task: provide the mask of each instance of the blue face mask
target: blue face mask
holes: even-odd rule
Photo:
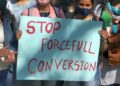
[[[84,8],[82,8],[78,7],[77,10],[78,13],[84,16],[86,16],[90,13],[90,9]]]
[[[106,6],[110,11],[112,13],[115,15],[120,15],[120,7],[118,8],[113,7],[110,3],[109,1],[106,5]]]

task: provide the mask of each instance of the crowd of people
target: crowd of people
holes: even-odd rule
[[[119,35],[120,29],[120,0],[0,0],[0,86],[120,86],[120,33]],[[16,80],[16,68],[18,44],[18,40],[21,38],[22,32],[19,30],[20,16],[32,16],[43,17],[56,18],[75,19],[79,20],[96,21],[101,21],[103,22],[103,26],[101,31],[97,31],[101,38],[98,63],[97,68],[97,70],[94,78],[90,81],[85,82],[81,81],[49,81],[40,80],[34,81],[36,80],[28,81],[22,81]],[[13,78],[11,78],[12,81],[12,85],[7,85],[6,81],[8,76],[8,72],[10,72],[11,70],[12,69],[12,74]]]

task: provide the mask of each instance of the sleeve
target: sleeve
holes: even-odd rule
[[[18,29],[18,25],[16,24],[17,22],[15,18],[15,16],[10,13],[9,14],[10,17],[8,17],[10,20],[9,25],[10,23],[10,27],[12,31],[12,39],[10,43],[10,50],[17,51],[18,45],[18,41],[16,37],[16,32]]]
[[[12,41],[10,43],[11,47],[10,45],[10,50],[12,50],[16,52],[18,48],[18,41],[16,37],[16,32],[18,28],[18,26],[17,28],[15,23],[17,22],[14,20],[12,20],[11,24],[12,32],[13,36],[12,34]]]

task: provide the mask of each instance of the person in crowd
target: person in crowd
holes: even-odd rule
[[[76,8],[74,13],[76,14],[70,18],[75,19],[84,20],[93,21],[97,20],[95,16],[94,15],[93,11],[92,11],[94,4],[94,0],[77,0],[76,3],[76,7],[74,8]],[[83,81],[75,81],[65,82],[67,86],[99,86],[100,74],[100,67],[101,63],[100,65],[102,59],[100,55],[98,62],[98,65],[96,73],[94,78],[90,81],[85,81],[87,82]]]
[[[9,10],[12,15],[14,15],[15,19],[14,25],[16,29],[17,28],[18,30],[20,19],[21,14],[25,9],[30,8],[36,5],[36,1],[34,0],[7,0],[6,8]],[[16,61],[14,64],[14,65],[11,66],[11,70],[13,79],[13,85],[16,86],[21,86],[21,84],[21,83],[24,83],[24,86],[26,86],[26,84],[30,86],[30,85],[33,86],[34,85],[35,86],[39,84],[40,83],[36,81],[36,82],[31,81],[33,82],[19,81],[17,81],[16,78],[16,67],[17,63],[16,65],[17,61],[17,58]],[[22,85],[23,86],[23,84]]]
[[[75,16],[77,12],[76,9],[75,2],[71,1],[73,2],[68,2],[67,6],[65,8],[65,17],[70,19],[74,18],[72,17]]]
[[[51,0],[36,0],[37,5],[32,7],[29,9],[24,10],[22,14],[24,16],[31,16],[42,17],[57,18],[64,18],[64,14],[61,8],[56,7],[53,5]],[[62,83],[63,82],[55,81],[41,81],[41,86],[59,86],[57,85]],[[21,37],[22,33],[20,30],[16,33],[16,37],[19,39]]]
[[[51,2],[52,2],[51,0],[43,0],[43,1],[42,0],[36,0],[37,3],[37,6],[32,7],[32,8],[28,9],[23,12],[22,15],[24,15],[24,16],[39,16],[39,17],[50,17],[50,18],[57,18],[58,17],[58,18],[64,18],[64,14],[63,12],[62,9],[60,9],[59,8],[58,9],[57,8],[53,6]],[[31,13],[30,15],[29,13]],[[31,11],[31,12],[30,11]]]
[[[78,0],[78,5],[77,3],[76,9],[77,13],[76,14],[73,18],[75,19],[88,20],[95,20],[92,18],[95,18],[93,12],[92,14],[92,9],[94,5],[94,0]]]
[[[114,85],[119,86],[120,82],[120,77],[119,79],[120,73],[120,53],[119,55],[120,50],[120,46],[119,42],[120,38],[119,39],[120,35],[119,33],[120,25],[119,27],[120,23],[120,1],[118,0],[110,0],[102,2],[102,4],[97,5],[94,11],[95,15],[99,18],[98,19],[104,22],[104,24],[103,29],[105,30],[100,31],[100,33],[105,39],[103,49],[103,55],[105,58],[103,60],[103,67],[101,71],[101,85],[114,86]]]
[[[11,16],[12,16],[8,10],[6,9],[6,5],[7,1],[5,0],[0,0],[0,86],[6,86],[7,84],[6,79],[7,81],[8,72],[10,64],[13,64],[11,63],[15,62],[15,56],[17,48],[16,42],[17,44],[17,42],[15,34],[16,29],[15,28],[13,24],[13,20]]]
[[[30,8],[36,5],[36,1],[34,0],[8,0],[7,2],[6,9],[7,7],[10,11],[15,17],[17,23],[19,23],[21,14],[25,9]],[[18,28],[18,25],[17,26]]]

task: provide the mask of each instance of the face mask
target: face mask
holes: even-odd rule
[[[78,7],[78,10],[77,10],[79,14],[84,15],[82,16],[86,16],[90,13],[90,9],[84,8],[82,8]]]

